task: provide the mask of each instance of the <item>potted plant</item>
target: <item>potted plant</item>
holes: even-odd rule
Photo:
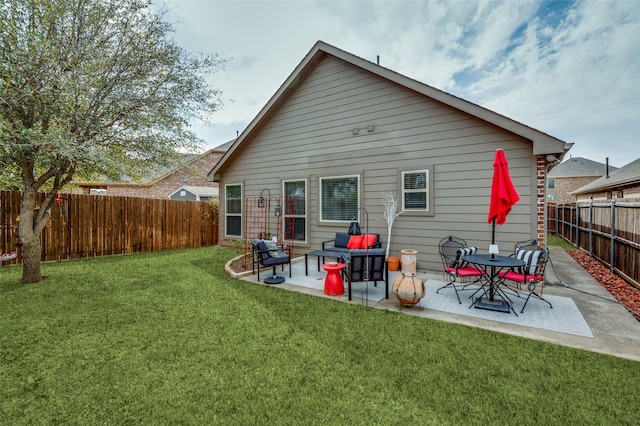
[[[390,246],[392,227],[395,220],[402,212],[398,210],[399,204],[399,200],[391,193],[382,193],[382,197],[384,208],[383,217],[387,223],[388,232],[387,239],[386,254],[389,270],[397,271],[399,269],[400,261],[400,257],[389,257]]]

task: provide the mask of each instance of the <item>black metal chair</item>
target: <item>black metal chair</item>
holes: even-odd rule
[[[477,247],[468,247],[466,241],[460,238],[453,236],[449,236],[442,239],[439,243],[439,251],[443,265],[443,278],[447,275],[449,283],[437,289],[436,294],[442,289],[449,287],[453,288],[460,304],[461,302],[458,292],[465,290],[470,285],[480,282],[485,274],[483,270],[477,268],[469,264],[463,260],[463,256],[473,254],[477,251]],[[464,283],[460,286],[455,285],[458,279],[465,280],[475,278],[474,282],[468,283]]]
[[[257,267],[258,281],[260,280],[260,275],[259,277],[261,267],[273,267],[273,273],[271,277],[265,278],[265,284],[278,284],[284,282],[285,278],[276,274],[276,268],[279,264],[284,272],[284,264],[289,264],[289,276],[291,279],[291,267],[290,250],[289,248],[285,248],[281,245],[276,245],[270,248],[267,244],[272,242],[258,239],[253,241],[251,246],[252,252],[252,271],[255,275]]]
[[[368,282],[373,281],[376,287],[378,281],[384,281],[385,285],[385,298],[388,298],[388,272],[386,266],[386,257],[384,249],[374,249],[366,253],[363,249],[358,252],[343,256],[343,258],[346,262],[346,266],[343,273],[347,282],[348,292],[348,299],[352,300],[352,282]]]
[[[543,298],[544,284],[545,284],[544,275],[545,266],[549,259],[549,251],[547,247],[543,247],[539,245],[537,240],[527,240],[516,243],[514,251],[510,256],[523,260],[525,264],[524,266],[501,272],[498,274],[502,280],[511,282],[515,283],[515,289],[522,291],[526,288],[528,295],[521,311],[523,312],[529,300],[532,296],[547,303],[552,308],[552,304],[547,300]]]

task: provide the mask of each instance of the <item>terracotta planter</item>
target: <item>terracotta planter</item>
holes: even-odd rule
[[[388,270],[391,271],[397,271],[400,269],[400,265],[401,259],[398,257],[389,257],[387,258],[388,266]]]
[[[402,274],[396,277],[393,283],[392,292],[403,306],[412,306],[418,304],[425,295],[424,281],[416,277],[416,271],[417,251],[413,250],[402,250]]]

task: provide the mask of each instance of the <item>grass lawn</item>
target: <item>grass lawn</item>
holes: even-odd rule
[[[19,284],[20,269],[0,273],[0,424],[156,425],[161,424],[340,424],[386,425],[393,424],[525,424],[634,425],[638,423],[640,363],[495,332],[364,307],[227,278],[222,267],[233,253],[213,247],[207,248],[45,263],[42,272],[50,278],[39,284]]]

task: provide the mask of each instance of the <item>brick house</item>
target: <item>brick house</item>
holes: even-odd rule
[[[553,167],[548,174],[548,184],[547,197],[549,203],[566,204],[576,203],[576,198],[572,192],[618,169],[605,163],[596,162],[582,157],[572,157],[567,160]]]
[[[572,194],[578,201],[595,200],[636,200],[640,199],[640,158],[618,169],[611,171],[604,176],[585,185],[574,191]]]
[[[216,164],[226,151],[228,145],[224,144],[197,156],[184,164],[145,183],[121,182],[76,182],[84,194],[137,197],[144,198],[169,198],[183,187],[200,188],[215,188],[210,194],[217,193],[218,183],[207,180],[207,175],[211,168],[211,164]]]

